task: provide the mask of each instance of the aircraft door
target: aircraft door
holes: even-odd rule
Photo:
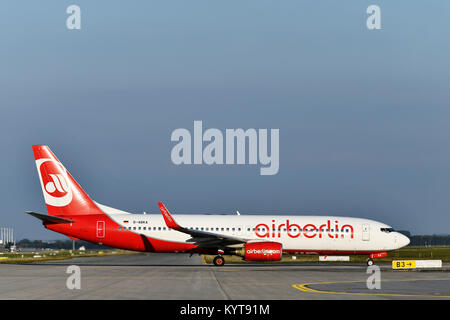
[[[370,225],[368,224],[363,224],[362,227],[362,240],[365,241],[369,241],[370,239]]]
[[[104,238],[105,236],[105,221],[97,221],[97,227],[96,232],[97,238]]]

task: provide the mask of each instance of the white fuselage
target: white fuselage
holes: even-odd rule
[[[199,215],[179,214],[173,216],[177,223],[186,228],[247,239],[251,241],[270,241],[282,243],[283,251],[290,252],[333,253],[344,252],[349,253],[387,251],[395,250],[407,245],[410,240],[405,236],[392,230],[388,225],[372,220],[348,217],[320,216],[280,216],[258,215]],[[153,238],[170,242],[188,242],[192,237],[188,234],[176,231],[167,227],[163,218],[160,214],[108,214],[121,228]]]

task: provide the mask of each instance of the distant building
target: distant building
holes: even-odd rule
[[[450,235],[415,235],[410,237],[411,243],[410,241],[410,246],[450,246]]]
[[[15,244],[14,235],[14,230],[11,228],[4,227],[0,227],[0,245],[5,246],[9,244]]]

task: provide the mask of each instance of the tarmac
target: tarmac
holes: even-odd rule
[[[367,273],[367,266],[360,264],[295,263],[247,264],[227,264],[222,267],[203,265],[198,255],[191,256],[184,254],[159,254],[151,253],[114,256],[79,258],[35,264],[0,264],[0,299],[45,299],[70,300],[113,299],[188,300],[322,300],[337,299],[341,300],[430,299],[450,299],[450,269],[447,263],[442,270],[414,271],[393,271],[388,264],[381,265],[379,288],[368,289],[368,282],[373,285],[373,273]],[[80,289],[69,289],[67,283],[72,275],[66,271],[72,265],[80,267]]]

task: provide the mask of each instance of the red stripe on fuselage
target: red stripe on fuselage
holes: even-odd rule
[[[167,241],[153,238],[125,229],[105,214],[96,214],[94,215],[72,216],[60,216],[63,217],[73,219],[73,224],[48,224],[44,226],[48,229],[72,237],[94,243],[100,243],[104,245],[127,250],[147,252],[196,252],[198,247],[197,245],[187,243]],[[105,221],[105,227],[103,238],[97,238],[97,221]]]

